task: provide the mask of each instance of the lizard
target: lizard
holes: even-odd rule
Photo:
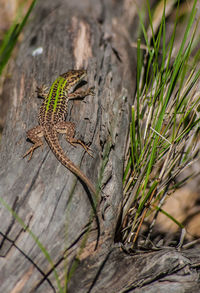
[[[34,145],[24,154],[23,158],[30,154],[29,161],[31,160],[33,152],[36,148],[43,147],[43,138],[44,136],[49,146],[56,157],[62,164],[79,178],[88,188],[91,193],[95,196],[95,200],[91,201],[92,207],[95,213],[98,229],[100,229],[96,208],[96,203],[97,195],[95,187],[86,175],[65,155],[64,151],[60,145],[58,138],[58,133],[65,133],[67,141],[72,145],[80,144],[89,154],[88,150],[89,148],[80,140],[74,138],[75,132],[75,124],[65,120],[68,108],[68,102],[70,99],[83,98],[89,95],[94,95],[93,88],[89,88],[85,91],[81,90],[76,90],[77,86],[87,74],[86,70],[70,70],[62,74],[54,81],[49,90],[46,86],[37,87],[36,91],[39,97],[44,99],[39,111],[38,118],[39,125],[27,131],[27,137]]]

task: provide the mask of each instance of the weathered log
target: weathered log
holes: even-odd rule
[[[137,25],[136,18],[136,6],[130,1],[105,1],[89,0],[81,1],[58,0],[54,2],[46,1],[38,2],[24,33],[24,38],[20,46],[15,64],[11,66],[12,76],[6,94],[10,101],[6,124],[2,139],[1,153],[0,196],[9,205],[28,227],[26,230],[1,202],[0,222],[1,242],[0,276],[1,292],[59,292],[52,266],[31,233],[35,234],[50,256],[63,286],[66,279],[66,269],[74,265],[74,257],[79,260],[78,266],[69,279],[68,292],[127,292],[130,285],[134,288],[145,286],[158,279],[165,281],[165,277],[179,271],[185,273],[187,268],[190,274],[187,280],[189,285],[192,277],[194,281],[192,287],[197,288],[197,272],[190,264],[195,262],[191,256],[190,260],[182,254],[173,250],[130,255],[114,245],[115,230],[121,213],[122,195],[122,179],[125,148],[129,132],[130,112],[135,90],[136,64],[136,52],[131,46],[130,40],[135,38]],[[96,251],[97,230],[94,222],[88,235],[86,230],[92,212],[87,188],[69,171],[61,165],[46,145],[43,151],[36,150],[30,162],[22,158],[25,152],[30,146],[30,142],[26,141],[26,131],[37,124],[37,114],[41,101],[36,98],[35,90],[37,85],[45,84],[50,85],[58,75],[72,68],[86,68],[88,72],[88,86],[95,86],[95,97],[90,96],[81,101],[74,101],[70,105],[67,119],[76,123],[76,137],[83,140],[93,151],[93,159],[80,147],[74,148],[66,143],[64,137],[59,138],[66,155],[90,178],[94,185],[101,187],[99,199],[99,216],[101,220],[101,237]],[[82,250],[84,236],[87,240]]]

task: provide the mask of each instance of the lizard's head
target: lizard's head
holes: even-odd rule
[[[65,78],[71,85],[72,86],[77,84],[86,76],[87,72],[86,70],[71,70],[61,75],[61,77]]]

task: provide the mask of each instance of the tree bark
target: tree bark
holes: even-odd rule
[[[135,288],[144,287],[148,289],[149,284],[158,279],[171,284],[168,275],[181,271],[180,283],[183,276],[190,273],[186,281],[189,288],[197,288],[197,272],[194,268],[198,260],[173,250],[162,251],[131,255],[118,246],[114,245],[116,227],[122,210],[122,183],[124,156],[129,131],[130,111],[134,96],[136,76],[136,51],[130,44],[135,40],[137,29],[136,7],[132,1],[58,0],[56,1],[40,1],[34,9],[29,23],[26,28],[14,67],[12,67],[12,77],[6,92],[10,104],[2,140],[1,155],[0,196],[15,212],[26,225],[26,229],[2,203],[0,216],[1,242],[0,280],[2,292],[59,292],[52,265],[44,254],[33,234],[38,238],[50,256],[63,287],[66,279],[66,268],[70,269],[79,261],[74,273],[69,276],[68,292],[127,292],[130,286],[137,292],[151,292]],[[64,137],[60,137],[60,142],[66,154],[90,179],[94,185],[101,188],[99,199],[99,216],[101,220],[101,237],[96,251],[97,229],[95,221],[88,235],[86,232],[91,212],[91,206],[87,188],[68,170],[59,163],[47,145],[41,150],[36,150],[30,163],[22,157],[31,144],[26,139],[26,131],[37,124],[37,115],[41,101],[36,98],[35,90],[37,85],[45,84],[50,85],[58,75],[74,68],[85,68],[88,72],[88,86],[95,86],[95,96],[86,97],[83,101],[75,101],[70,104],[67,119],[76,123],[76,137],[88,144],[93,151],[93,159],[79,147],[74,148],[66,143]],[[88,241],[83,245],[85,237]],[[157,286],[163,285],[156,282]],[[175,284],[179,284],[179,278]]]

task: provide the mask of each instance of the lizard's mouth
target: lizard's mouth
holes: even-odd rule
[[[85,77],[87,73],[85,72],[87,71],[84,71],[81,76],[80,79],[80,81]]]

